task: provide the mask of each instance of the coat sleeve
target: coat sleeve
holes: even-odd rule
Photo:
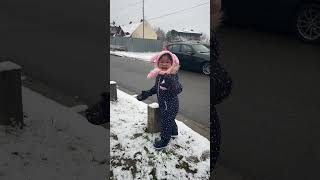
[[[157,90],[156,83],[151,89],[147,91],[148,95],[148,96],[152,96],[152,95],[157,93]]]
[[[220,103],[231,94],[232,86],[232,80],[229,74],[225,68],[219,61],[219,45],[215,34],[214,33],[212,45],[213,43],[213,51],[211,51],[211,57],[213,57],[213,59],[211,63],[212,65],[212,73],[210,86],[211,92],[211,97],[213,97],[212,102],[215,105]]]

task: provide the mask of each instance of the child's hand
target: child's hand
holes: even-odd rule
[[[136,99],[140,101],[144,100],[143,99],[141,94],[137,96]]]
[[[137,96],[136,99],[140,101],[142,101],[148,98],[149,96],[147,92],[146,91],[142,91],[142,93]]]

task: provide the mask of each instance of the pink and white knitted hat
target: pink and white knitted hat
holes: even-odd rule
[[[164,50],[152,57],[151,58],[151,62],[153,62],[155,68],[149,72],[147,78],[154,78],[159,74],[176,74],[180,67],[179,62],[179,60],[177,56],[171,52],[166,50]],[[165,54],[169,54],[172,58],[173,62],[171,67],[167,70],[166,71],[162,71],[158,66],[158,62],[161,56]]]

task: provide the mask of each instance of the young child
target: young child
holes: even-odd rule
[[[137,97],[138,100],[141,101],[146,99],[154,94],[157,94],[157,96],[160,112],[160,126],[161,132],[160,134],[161,140],[154,143],[154,147],[157,149],[161,149],[167,146],[169,142],[171,137],[174,137],[178,135],[178,129],[175,120],[175,118],[178,112],[179,106],[178,94],[182,92],[182,87],[178,80],[177,72],[179,69],[179,60],[176,55],[168,51],[164,50],[150,59],[154,62],[155,68],[148,74],[147,78],[156,78],[154,86],[150,90],[144,91],[139,95]]]

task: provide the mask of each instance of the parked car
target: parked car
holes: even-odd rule
[[[252,0],[222,0],[222,5],[225,16],[225,22],[232,24],[250,26],[254,26],[266,28],[276,30],[283,30],[286,32],[291,32],[297,36],[300,39],[305,42],[315,43],[320,41],[320,0]]]
[[[210,50],[202,44],[198,43],[190,42],[179,42],[175,43],[167,44],[166,49],[168,50],[175,54],[176,54],[180,61],[181,69],[194,71],[199,72],[200,72],[206,75],[210,75]]]

